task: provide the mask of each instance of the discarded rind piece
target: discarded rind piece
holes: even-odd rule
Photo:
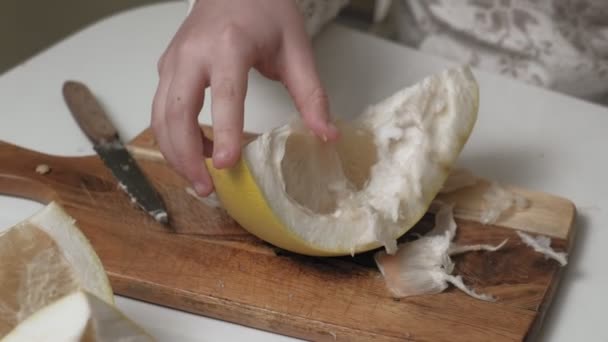
[[[567,265],[567,254],[564,252],[558,252],[551,248],[551,239],[546,236],[538,236],[534,237],[526,233],[517,230],[517,233],[523,242],[537,252],[543,254],[547,257],[555,260],[560,263],[561,267]]]
[[[527,199],[521,195],[513,193],[501,186],[496,182],[492,182],[490,186],[483,196],[484,202],[484,206],[481,218],[481,223],[486,224],[492,224],[497,222],[501,217],[503,215],[510,210],[521,210],[525,209],[530,205]]]
[[[47,164],[40,164],[36,166],[35,171],[39,174],[44,175],[50,173],[51,169]]]
[[[487,245],[477,245],[463,246],[457,245],[452,242],[457,230],[457,226],[454,220],[452,205],[443,205],[436,214],[434,228],[428,233],[415,240],[399,244],[396,255],[388,255],[385,251],[376,252],[375,261],[385,280],[388,289],[392,295],[398,298],[428,294],[434,294],[442,292],[451,284],[472,297],[486,301],[495,301],[495,298],[489,295],[478,293],[464,284],[461,276],[453,275],[454,263],[449,256],[472,251],[495,251],[505,246],[506,240],[497,246]]]

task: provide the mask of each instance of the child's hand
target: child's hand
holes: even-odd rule
[[[304,22],[293,0],[199,0],[174,37],[158,64],[160,79],[153,103],[152,127],[164,156],[177,171],[189,180],[200,195],[206,195],[213,191],[212,182],[203,162],[203,145],[197,117],[202,107],[205,87],[211,87],[214,140],[213,162],[215,167],[222,168],[233,166],[240,157],[240,139],[243,128],[243,111],[246,92],[248,71],[252,66],[269,78],[281,81],[287,88],[308,127],[320,137],[331,140],[336,139],[338,135],[337,129],[329,122],[328,101],[317,74],[309,39],[304,28]]]

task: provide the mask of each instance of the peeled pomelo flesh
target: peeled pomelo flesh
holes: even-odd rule
[[[326,143],[317,138],[298,121],[277,128],[256,138],[243,149],[242,157],[236,167],[226,170],[214,169],[212,163],[207,162],[219,198],[227,212],[248,231],[266,241],[284,249],[298,253],[320,256],[343,255],[366,251],[384,245],[389,253],[396,251],[396,239],[407,231],[422,217],[441,188],[472,130],[477,117],[478,103],[478,87],[469,67],[460,67],[426,78],[414,86],[403,89],[378,104],[371,106],[353,121],[337,123],[342,134],[338,143]]]
[[[123,341],[136,342],[153,341],[152,337],[146,333],[134,323],[129,320],[113,306],[91,294],[81,291],[76,291],[50,304],[29,317],[8,334],[2,341],[7,342],[46,341],[85,341],[106,342]]]
[[[21,322],[40,309],[74,291],[86,290],[107,303],[113,304],[113,294],[107,276],[99,259],[86,238],[75,225],[75,221],[56,203],[50,203],[38,213],[0,234],[0,337],[7,333]]]

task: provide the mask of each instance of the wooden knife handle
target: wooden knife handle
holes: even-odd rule
[[[63,95],[67,105],[76,121],[91,141],[95,144],[112,141],[118,136],[117,131],[107,116],[103,108],[88,88],[82,83],[75,81],[66,81],[63,86]]]

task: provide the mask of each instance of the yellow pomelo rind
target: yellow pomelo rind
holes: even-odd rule
[[[217,195],[227,213],[247,231],[265,241],[283,249],[302,254],[317,256],[331,256],[344,254],[344,251],[333,251],[316,248],[299,237],[286,227],[274,214],[268,205],[253,177],[246,162],[241,158],[234,167],[227,169],[216,169],[213,165],[211,158],[205,161],[214,183]]]
[[[215,169],[210,158],[205,161],[215,186],[216,193],[227,213],[241,225],[247,231],[265,241],[283,249],[302,254],[314,256],[338,256],[368,251],[380,247],[383,242],[377,241],[358,245],[353,249],[341,248],[331,249],[313,245],[300,236],[292,229],[282,222],[272,209],[255,179],[250,168],[255,166],[249,165],[246,158],[241,158],[233,168],[227,169]],[[460,154],[473,129],[479,106],[479,89],[473,79],[472,100],[470,111],[464,114],[472,119],[465,129],[460,131],[461,135],[454,137],[453,146]],[[425,197],[422,208],[411,213],[409,221],[415,223],[423,217],[435,196],[447,178],[452,165],[441,165],[439,173],[432,183],[427,184],[432,191],[431,197]],[[412,225],[403,225],[395,239],[404,234],[414,226]]]

